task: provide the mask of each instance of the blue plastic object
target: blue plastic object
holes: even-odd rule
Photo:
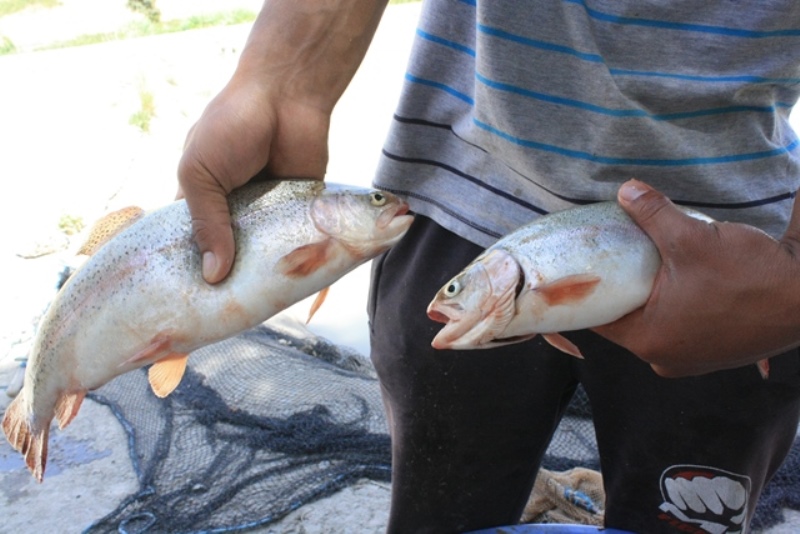
[[[524,525],[519,525],[496,527],[471,532],[467,534],[589,534],[593,533],[612,534],[636,534],[632,532],[609,528],[581,525],[543,524],[539,525],[535,524],[526,524]]]

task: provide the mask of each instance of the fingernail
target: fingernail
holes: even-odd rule
[[[213,280],[216,273],[217,268],[218,264],[217,259],[214,253],[210,251],[206,251],[202,257],[202,267],[203,277],[207,280]]]
[[[644,183],[634,179],[632,179],[624,183],[620,188],[618,195],[621,201],[632,202],[651,189]]]

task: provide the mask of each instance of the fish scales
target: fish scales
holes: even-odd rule
[[[5,412],[3,429],[11,444],[26,457],[26,463],[37,479],[42,480],[47,454],[46,448],[49,425],[55,415],[63,429],[76,414],[85,391],[95,389],[122,373],[153,363],[149,376],[155,393],[163,397],[177,386],[190,351],[233,335],[260,323],[294,303],[326,287],[363,262],[384,251],[400,239],[412,222],[405,202],[389,193],[331,185],[315,180],[258,181],[233,192],[229,198],[236,249],[235,262],[227,279],[213,286],[202,280],[200,252],[193,240],[190,216],[185,201],[178,201],[141,218],[104,244],[66,283],[43,317],[29,358],[23,390]]]
[[[436,348],[472,349],[519,342],[540,334],[560,348],[572,354],[579,354],[576,348],[556,333],[593,327],[612,322],[644,304],[649,296],[660,262],[658,250],[647,236],[615,202],[602,202],[549,214],[507,235],[486,250],[438,292],[428,308],[429,317],[446,324],[432,342]],[[696,211],[686,210],[688,214],[706,221],[711,220]]]

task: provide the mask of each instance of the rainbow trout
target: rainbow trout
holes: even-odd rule
[[[406,203],[391,194],[373,190],[333,186],[316,180],[257,181],[232,193],[229,198],[236,243],[236,259],[229,277],[219,284],[209,285],[202,279],[200,254],[192,239],[191,217],[183,200],[142,216],[102,245],[64,285],[42,318],[29,359],[23,389],[5,411],[2,428],[11,445],[25,457],[26,464],[36,479],[41,481],[45,472],[49,426],[54,416],[63,429],[76,415],[87,390],[96,389],[120,374],[151,364],[148,380],[156,395],[165,397],[179,384],[190,352],[259,324],[294,303],[324,289],[357,266],[389,248],[403,236],[413,220]]]
[[[643,305],[649,297],[661,260],[655,244],[629,217],[616,202],[602,202],[549,214],[508,234],[483,252],[461,272],[440,289],[428,307],[428,317],[445,325],[435,337],[431,345],[438,349],[480,349],[525,341],[540,334],[552,345],[567,353],[581,358],[579,349],[558,332],[590,328],[611,323]],[[708,222],[713,221],[695,210],[683,209],[689,216]],[[758,366],[763,377],[768,373],[768,361],[764,359]]]

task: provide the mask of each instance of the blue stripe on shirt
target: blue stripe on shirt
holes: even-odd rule
[[[429,86],[443,91],[471,105],[474,105],[474,99],[470,96],[451,87],[443,83],[417,77],[409,73],[406,73],[405,77],[407,81],[418,84]]]
[[[688,81],[718,83],[739,82],[772,84],[800,84],[800,78],[774,78],[746,75],[718,76],[704,76],[654,71],[641,71],[608,67],[609,71],[612,75],[624,76],[660,77]],[[529,38],[514,34],[478,23],[477,28],[479,32],[498,38],[540,50],[564,54],[575,57],[583,61],[600,64],[607,65],[603,57],[597,54],[582,51],[566,46]]]
[[[741,38],[752,38],[756,39],[782,37],[795,37],[800,36],[800,29],[789,28],[791,29],[758,31],[736,28],[658,20],[652,19],[642,19],[631,17],[625,17],[596,10],[588,7],[584,0],[562,0],[563,2],[576,4],[582,6],[588,15],[595,20],[623,25],[639,26],[679,31],[713,34]]]
[[[597,105],[586,102],[548,94],[532,91],[509,84],[498,82],[487,78],[479,73],[476,73],[476,79],[481,83],[493,89],[511,93],[533,99],[620,118],[632,117],[637,118],[647,118],[658,121],[669,121],[713,115],[742,112],[759,112],[774,113],[777,107],[792,108],[791,104],[777,103],[773,106],[731,106],[698,110],[686,112],[674,113],[653,114],[637,108],[629,109],[615,109]]]
[[[789,109],[793,105],[786,103],[777,103],[773,106],[733,106],[667,114],[651,114],[639,109],[614,109],[601,106],[590,103],[532,91],[508,84],[491,80],[479,74],[475,74],[478,81],[494,89],[513,93],[539,100],[617,117],[647,117],[655,120],[666,121],[738,112],[761,112],[774,113],[776,107]],[[728,77],[707,77],[683,75],[666,75],[641,71],[633,71],[621,69],[610,69],[611,74],[624,75],[665,76],[695,81],[758,82],[767,82],[766,78],[748,76]],[[418,28],[417,35],[426,40],[452,49],[467,54],[472,57],[476,57],[475,50],[459,43],[437,36]]]
[[[478,127],[509,142],[521,146],[557,154],[567,157],[610,165],[647,166],[667,167],[711,165],[755,160],[768,158],[785,154],[794,150],[800,143],[797,138],[784,147],[757,152],[710,157],[670,159],[657,159],[604,156],[597,155],[586,152],[520,138],[498,129],[473,117],[473,123]]]

